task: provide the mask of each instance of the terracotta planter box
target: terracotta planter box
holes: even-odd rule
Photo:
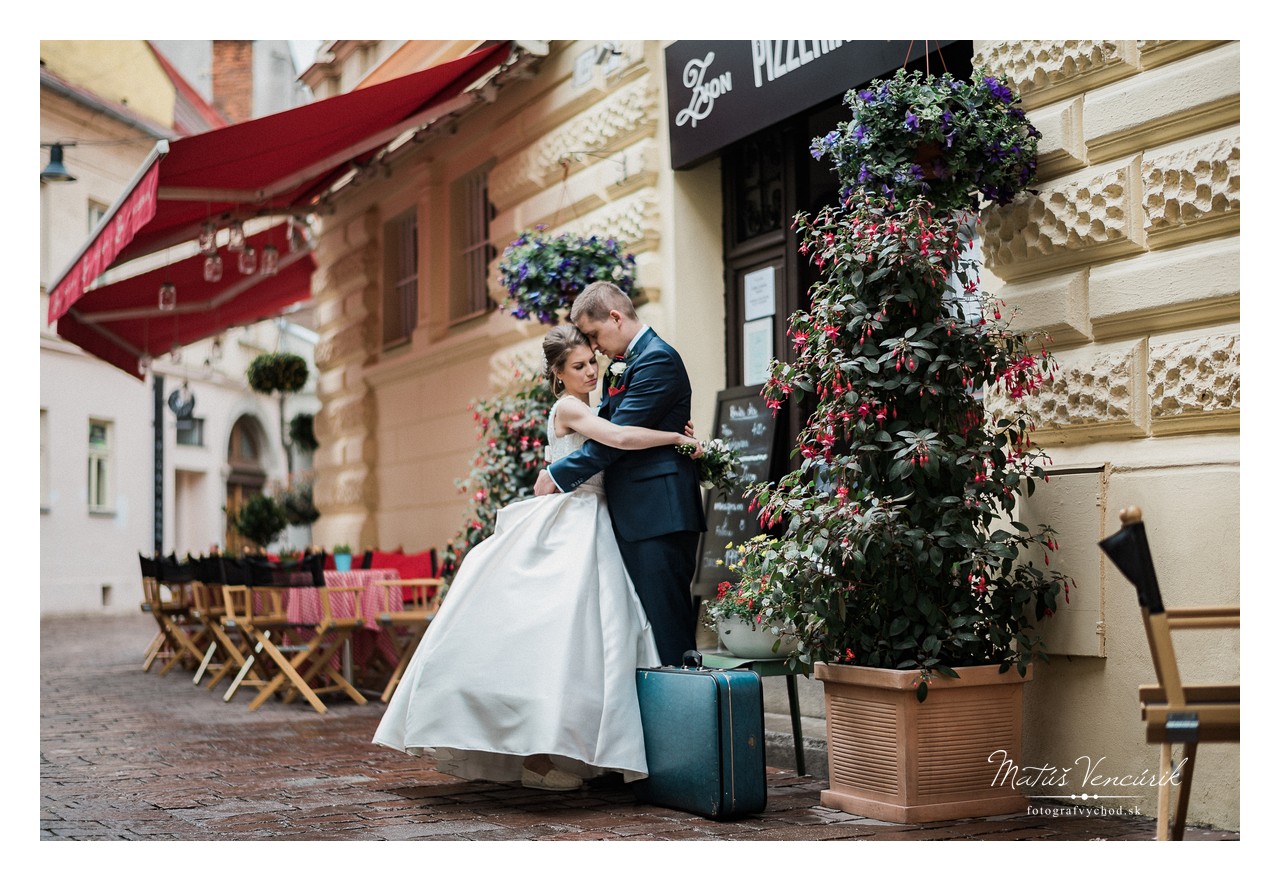
[[[998,665],[959,668],[960,680],[938,676],[932,680],[926,702],[916,701],[916,672],[818,663],[814,670],[825,691],[830,788],[821,792],[821,804],[853,814],[896,823],[915,823],[1024,812],[1029,802],[1006,782],[996,783],[1003,761],[1021,764],[1023,684],[1033,678],[1030,668],[1024,680],[1014,669],[1000,675]]]

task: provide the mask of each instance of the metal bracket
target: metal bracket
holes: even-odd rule
[[[1183,713],[1170,713],[1167,718],[1165,727],[1168,740],[1172,743],[1197,743],[1199,731],[1198,713],[1191,712]]]

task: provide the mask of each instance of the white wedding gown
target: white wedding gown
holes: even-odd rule
[[[494,534],[468,552],[436,617],[416,651],[374,735],[373,742],[413,754],[433,751],[439,771],[464,778],[502,782],[520,780],[524,756],[549,753],[558,767],[586,778],[617,770],[629,781],[648,775],[635,684],[635,669],[660,665],[652,632],[616,545],[600,474],[574,491],[517,501],[498,512]],[[548,457],[554,461],[579,448],[586,440],[579,434],[554,437],[555,405],[548,416]]]

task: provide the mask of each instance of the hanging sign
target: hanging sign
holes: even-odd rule
[[[690,167],[723,147],[894,70],[908,62],[952,41],[840,40],[723,40],[719,41],[676,41],[665,48],[665,60],[672,167],[678,169]]]

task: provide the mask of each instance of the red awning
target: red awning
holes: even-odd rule
[[[222,280],[213,284],[203,279],[205,257],[200,253],[162,268],[94,289],[58,321],[58,334],[126,372],[141,377],[138,360],[143,353],[157,355],[218,333],[229,327],[248,324],[279,314],[285,308],[310,296],[310,279],[316,265],[309,251],[287,252],[284,223],[246,239],[260,256],[269,243],[280,249],[278,273],[272,276],[240,275],[236,265],[236,255],[223,252],[224,268]],[[177,289],[176,306],[167,312],[160,309],[158,291],[163,283],[171,282]]]
[[[134,279],[93,289],[89,287],[109,267],[196,239],[203,221],[309,213],[320,195],[356,163],[366,161],[398,136],[449,112],[464,89],[507,59],[511,44],[503,42],[419,72],[272,115],[160,144],[78,255],[50,286],[49,323],[58,322],[58,334],[73,340],[63,329],[86,325],[84,315],[120,307],[112,298],[133,286]],[[167,352],[147,340],[149,353]],[[194,294],[204,284],[202,280],[187,287]],[[139,352],[128,359],[134,373]],[[98,350],[79,339],[73,339],[98,355]],[[229,266],[225,275],[235,276],[235,266]]]

